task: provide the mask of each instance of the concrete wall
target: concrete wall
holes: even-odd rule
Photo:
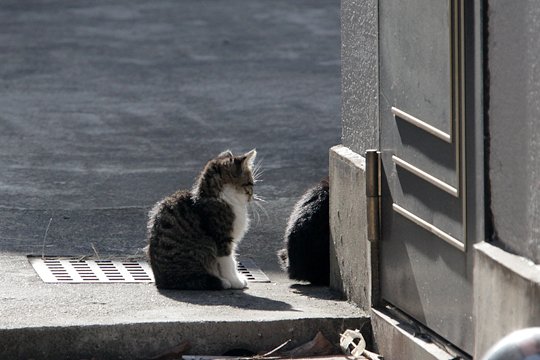
[[[341,0],[342,52],[342,137],[343,145],[362,155],[368,149],[378,148],[378,13],[377,0]]]
[[[524,328],[540,325],[540,267],[525,258],[510,254],[485,242],[475,245],[474,290],[475,338],[475,358],[479,359],[499,340],[513,331]]]
[[[503,336],[516,329],[540,323],[540,266],[534,264],[540,262],[540,35],[540,2],[536,0],[487,0],[488,8],[487,64],[490,78],[488,93],[488,135],[491,142],[488,157],[489,181],[494,230],[499,245],[511,252],[483,242],[474,247],[474,277],[475,357],[479,358],[492,345]],[[377,273],[372,272],[376,256],[371,244],[366,239],[365,195],[364,191],[365,175],[363,155],[368,148],[378,148],[378,13],[376,0],[342,0],[342,100],[343,146],[332,148],[330,160],[331,202],[331,228],[333,239],[333,286],[343,291],[352,300],[366,310],[372,305],[376,290]],[[375,343],[385,340],[379,347],[386,359],[401,358],[404,353],[420,359],[419,350],[431,352],[433,358],[445,358],[446,354],[440,354],[408,337],[401,329],[400,323],[373,309],[372,320]],[[483,167],[478,165],[479,174]]]
[[[331,268],[330,287],[343,293],[347,298],[369,313],[372,303],[372,247],[367,239],[366,220],[365,159],[344,146],[335,146],[330,151],[329,169],[330,187],[330,207],[329,214],[330,218],[331,240],[330,248],[331,254]]]
[[[540,3],[536,0],[489,0],[488,15],[488,62],[490,78],[489,100],[489,132],[490,140],[489,173],[491,184],[491,200],[496,240],[500,241],[508,250],[540,263],[540,35]]]
[[[378,0],[341,0],[342,56],[342,146],[333,147],[330,152],[330,219],[332,239],[331,250],[331,265],[332,269],[331,286],[343,292],[348,298],[367,311],[371,308],[373,296],[372,278],[376,276],[372,270],[372,254],[375,259],[376,248],[367,241],[366,225],[365,162],[363,156],[366,150],[378,148],[378,26]]]

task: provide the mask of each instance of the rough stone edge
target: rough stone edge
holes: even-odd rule
[[[525,280],[536,284],[540,284],[540,265],[535,264],[533,261],[521,256],[512,254],[498,247],[485,242],[482,242],[474,245],[477,255],[484,255],[500,266],[505,268],[514,273]]]
[[[336,318],[323,318],[271,321],[202,322],[182,323],[175,322],[163,323],[138,323],[103,326],[82,326],[27,328],[0,330],[0,358],[5,359],[39,358],[62,359],[85,358],[110,359],[147,359],[165,352],[185,340],[189,340],[192,346],[189,353],[199,355],[221,355],[227,350],[242,348],[254,351],[270,350],[291,338],[290,347],[297,346],[312,339],[319,330],[334,344],[338,344],[339,334],[348,328],[361,329],[370,319],[366,317]]]
[[[540,266],[521,256],[514,255],[486,242],[482,242],[475,245],[474,260],[474,305],[475,327],[475,358],[480,358],[490,347],[507,334],[515,330],[538,325],[540,321]]]
[[[371,245],[367,239],[366,220],[365,171],[365,158],[344,146],[338,145],[331,148],[329,153],[330,195],[330,229],[331,233],[330,250],[330,262],[331,266],[330,287],[343,293],[348,300],[354,303],[368,313],[372,304],[372,253]]]
[[[330,149],[330,155],[335,154],[341,158],[345,162],[350,165],[355,167],[365,172],[365,158],[353,151],[347,147],[342,145],[336,145]]]
[[[424,360],[450,360],[456,358],[433,343],[426,342],[406,331],[401,327],[399,321],[395,319],[388,313],[380,310],[372,309],[371,314],[371,321],[373,332],[373,337],[377,352],[384,356],[384,360],[401,360],[405,359]]]

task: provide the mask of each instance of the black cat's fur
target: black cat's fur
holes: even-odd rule
[[[277,253],[283,269],[288,273],[290,279],[308,281],[314,285],[329,285],[329,239],[330,235],[329,224],[329,184],[328,179],[324,179],[318,184],[307,191],[296,204],[289,218],[284,238],[284,248]]]

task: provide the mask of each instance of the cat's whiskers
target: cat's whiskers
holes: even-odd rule
[[[258,202],[266,202],[266,200],[264,198],[257,194],[254,194],[253,197],[254,200]]]
[[[262,182],[261,177],[264,172],[264,170],[259,170],[259,172],[253,174],[254,182]]]
[[[253,201],[250,202],[250,208],[254,214],[256,218],[256,224],[259,225],[261,221],[261,215],[259,211],[260,209],[268,219],[268,213],[265,208],[261,204],[261,202],[266,202],[262,197],[257,194],[253,194],[252,199]],[[251,170],[252,174],[253,181],[254,185],[263,181],[261,177],[264,172],[262,165],[263,159],[261,159],[256,163],[254,164]]]
[[[252,170],[252,174],[254,181],[254,183],[262,181],[260,178],[264,172],[264,171],[262,168],[262,160],[260,160],[254,165]]]
[[[253,198],[254,201],[250,202],[250,207],[253,211],[257,218],[257,226],[260,222],[261,218],[259,211],[260,209],[268,220],[269,216],[267,211],[261,203],[266,202],[263,198],[258,195],[254,195]]]
[[[253,213],[255,214],[256,218],[256,225],[258,226],[260,223],[260,216],[259,212],[258,212],[256,207],[251,207]]]
[[[267,211],[261,203],[265,203],[267,201],[259,195],[255,193],[252,197],[252,202],[251,200],[248,204],[251,211],[254,215],[256,221],[256,225],[259,225],[261,221],[261,213],[259,212],[263,211],[262,212],[267,219],[269,216]]]
[[[261,203],[257,202],[254,204],[264,213],[267,218],[269,217],[268,213],[264,206]]]

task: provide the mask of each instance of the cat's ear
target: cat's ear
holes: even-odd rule
[[[243,161],[246,166],[250,169],[252,169],[254,164],[255,159],[257,154],[256,149],[252,149],[252,150],[243,155]]]
[[[224,151],[218,155],[218,158],[228,158],[226,157],[230,158],[234,157],[231,151],[229,150],[225,150],[227,151]]]

